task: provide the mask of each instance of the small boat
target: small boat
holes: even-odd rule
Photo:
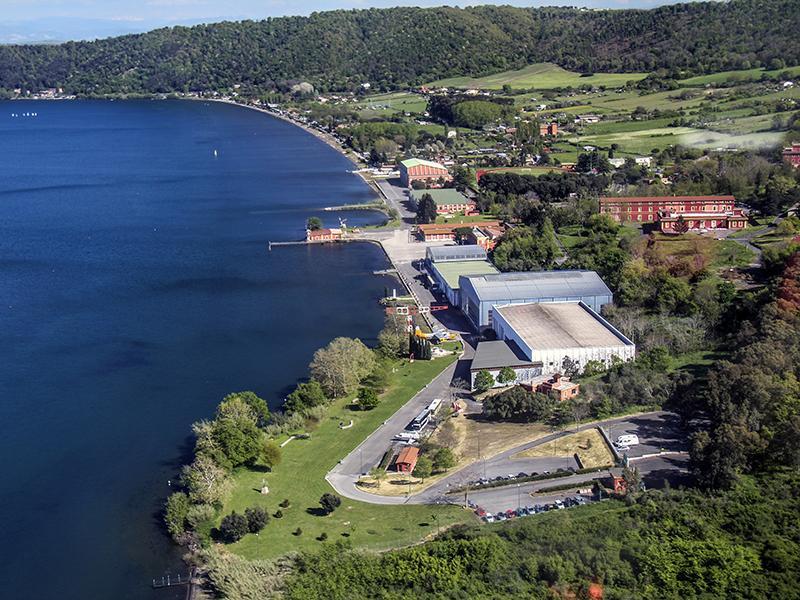
[[[218,156],[218,152],[215,148],[213,152],[213,153],[216,158]]]

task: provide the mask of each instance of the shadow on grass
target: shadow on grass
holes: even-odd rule
[[[306,509],[307,513],[313,516],[324,517],[328,515],[326,511],[320,507],[310,507]]]

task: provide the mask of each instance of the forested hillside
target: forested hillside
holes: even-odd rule
[[[245,91],[262,92],[279,88],[294,80],[309,80],[321,90],[353,89],[365,81],[383,89],[460,75],[479,76],[536,62],[552,62],[582,72],[603,71],[642,72],[668,68],[690,74],[800,62],[800,47],[795,36],[800,27],[800,5],[794,0],[737,0],[666,6],[651,10],[592,11],[566,8],[531,9],[487,6],[467,8],[399,8],[315,13],[310,16],[173,28],[91,42],[73,42],[55,46],[0,46],[0,89],[59,87],[76,94],[141,93],[225,89],[239,83]]]

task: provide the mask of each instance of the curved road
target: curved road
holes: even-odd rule
[[[564,436],[600,426],[609,431],[638,431],[643,443],[631,450],[631,458],[643,473],[673,469],[685,472],[686,445],[676,428],[677,418],[673,413],[658,411],[609,419],[554,433],[518,446],[481,461],[471,463],[436,482],[433,486],[407,496],[383,496],[362,491],[356,484],[360,476],[378,463],[389,445],[392,436],[403,429],[413,416],[434,398],[450,399],[450,382],[457,368],[457,363],[449,367],[365,440],[325,476],[338,494],[352,499],[375,504],[393,505],[409,503],[416,504],[433,504],[452,501],[446,497],[449,487],[458,487],[486,476],[490,478],[500,475],[515,474],[522,470],[554,470],[576,465],[561,456],[551,459],[510,460],[513,455]],[[576,483],[596,478],[597,472],[520,484],[526,493],[553,483]],[[512,484],[483,492],[475,490],[471,494],[490,493],[498,496],[516,493],[516,486]],[[666,461],[662,456],[646,456],[646,454],[660,452],[685,458]]]

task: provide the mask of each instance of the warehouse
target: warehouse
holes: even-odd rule
[[[431,246],[426,249],[426,258],[429,263],[435,263],[474,260],[487,260],[487,251],[482,247],[475,245],[449,245],[447,246]]]
[[[400,162],[399,168],[401,184],[406,187],[410,187],[414,181],[441,181],[446,182],[452,180],[446,167],[440,164],[430,161],[414,158]]]
[[[533,364],[541,364],[541,374],[548,375],[561,372],[565,357],[571,358],[581,370],[590,361],[598,361],[609,367],[615,357],[623,361],[633,360],[635,356],[635,345],[603,318],[582,302],[555,302],[508,305],[496,308],[493,327],[499,339],[518,346],[526,358]]]
[[[481,329],[492,326],[492,314],[495,307],[513,304],[521,304],[545,302],[582,302],[596,312],[600,312],[602,306],[611,303],[613,299],[612,293],[599,276],[593,271],[564,270],[558,271],[523,272],[465,276],[460,277],[459,282],[461,310],[469,319],[476,328]]]
[[[452,306],[461,307],[459,283],[462,276],[467,276],[489,274],[497,274],[498,271],[493,264],[485,259],[450,260],[440,261],[430,263],[429,268],[431,275],[436,283],[447,298]]]

